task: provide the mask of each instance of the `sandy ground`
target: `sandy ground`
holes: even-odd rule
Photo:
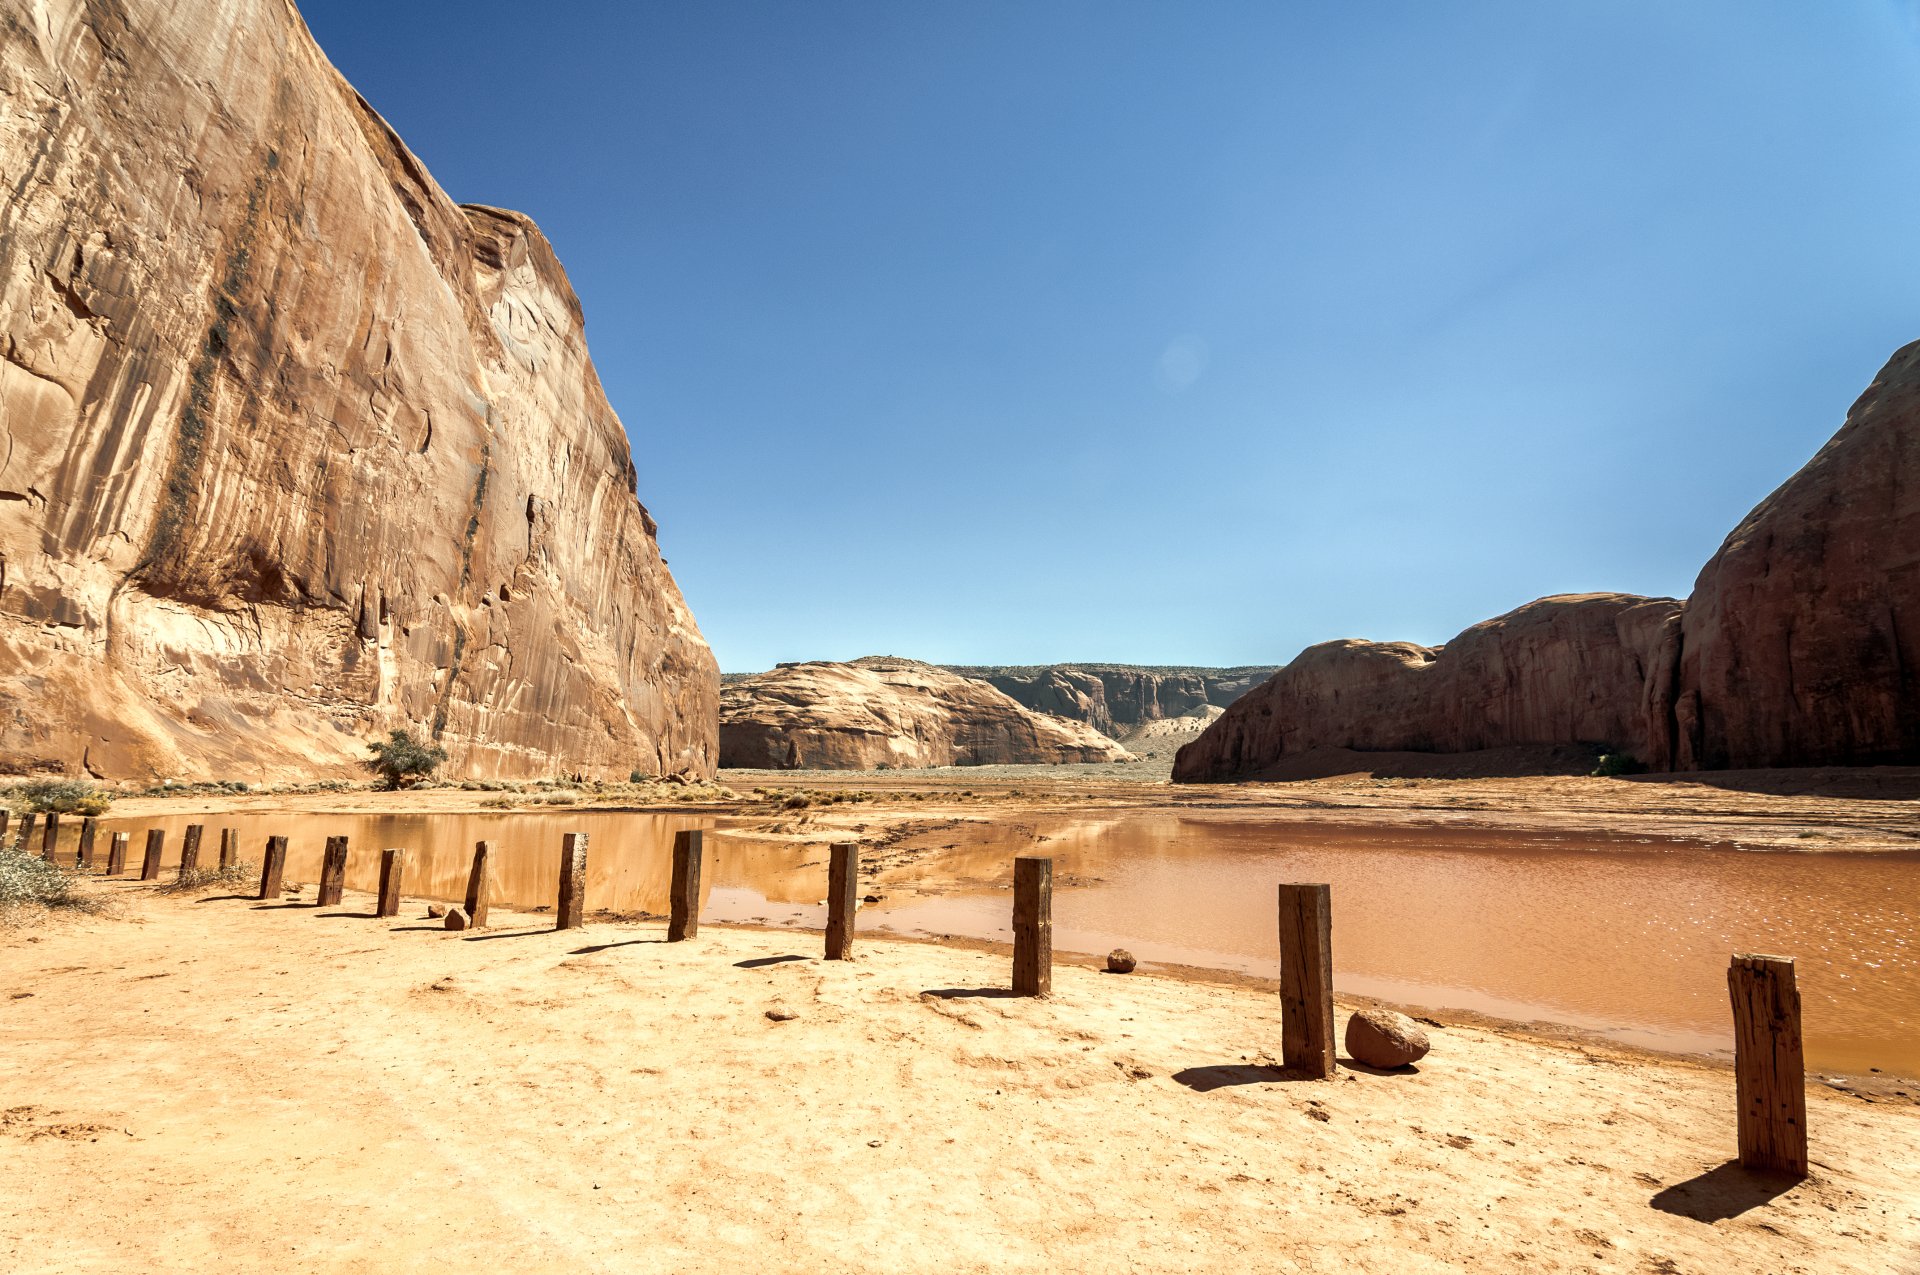
[[[855,963],[821,963],[817,935],[705,926],[695,941],[669,946],[659,925],[599,925],[557,934],[546,918],[496,913],[492,932],[447,934],[411,903],[398,921],[374,922],[366,895],[330,909],[168,896],[125,880],[96,886],[121,902],[117,916],[63,918],[0,938],[0,1263],[5,1271],[375,1271],[475,1267],[532,1271],[897,1270],[1920,1272],[1920,1110],[1815,1090],[1809,1097],[1815,1177],[1791,1188],[1727,1168],[1734,1134],[1730,1075],[1725,1070],[1459,1026],[1443,1029],[1416,1075],[1342,1070],[1334,1082],[1287,1081],[1268,1066],[1278,1043],[1278,1003],[1262,990],[1060,967],[1048,1001],[1007,998],[1004,956],[925,944],[863,940]]]

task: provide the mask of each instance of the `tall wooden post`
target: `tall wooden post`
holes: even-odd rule
[[[14,847],[16,851],[25,852],[35,829],[37,821],[37,813],[30,811],[25,813]]]
[[[584,833],[564,833],[555,929],[562,930],[580,926],[583,921],[588,845],[588,835]]]
[[[129,833],[117,832],[111,836],[107,865],[107,875],[116,876],[124,874],[129,842]]]
[[[1052,858],[1021,856],[1014,859],[1014,893],[1013,926],[1014,947],[1012,989],[1016,996],[1048,996],[1051,991],[1052,937],[1051,890]]]
[[[382,851],[381,872],[376,918],[397,917],[400,908],[403,877],[408,857],[407,849],[389,848]]]
[[[59,814],[55,812],[48,812],[41,847],[41,858],[50,863],[55,861],[59,823]]]
[[[491,887],[490,874],[490,843],[484,840],[476,843],[465,898],[465,910],[470,928],[477,929],[486,927],[489,908]]]
[[[222,870],[236,867],[238,863],[238,834],[237,829],[229,827],[221,830],[220,860],[219,865]]]
[[[266,842],[263,859],[261,882],[257,898],[261,900],[277,900],[282,896],[287,840],[286,836],[269,836]]]
[[[140,877],[141,881],[158,880],[164,844],[164,829],[149,829],[146,835],[144,854]]]
[[[699,830],[676,831],[673,848],[668,941],[676,943],[697,936],[703,850],[703,832]]]
[[[1806,1178],[1808,1170],[1804,1068],[1799,999],[1793,958],[1754,954],[1734,954],[1728,975],[1735,1030],[1739,1156],[1743,1168]]]
[[[342,901],[349,840],[347,836],[337,835],[326,838],[320,876],[316,891],[315,907],[337,906]]]
[[[183,884],[187,882],[190,876],[197,868],[199,853],[204,832],[204,825],[192,824],[186,828],[184,836],[178,875],[179,882]]]
[[[851,960],[857,904],[858,872],[858,846],[851,843],[841,843],[830,846],[828,902],[828,915],[825,940],[825,958],[829,960]]]
[[[1311,1078],[1330,1079],[1334,1075],[1335,1047],[1330,926],[1330,886],[1325,884],[1280,884],[1278,894],[1278,923],[1281,969],[1282,1065]]]
[[[76,868],[83,870],[90,870],[92,866],[94,845],[97,828],[97,820],[93,817],[85,817],[82,823],[76,853]]]

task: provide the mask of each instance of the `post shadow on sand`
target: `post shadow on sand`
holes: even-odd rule
[[[1736,1160],[1730,1160],[1691,1179],[1668,1186],[1653,1196],[1649,1203],[1654,1209],[1709,1224],[1728,1219],[1764,1205],[1795,1188],[1805,1180],[1788,1174],[1769,1173],[1746,1169]]]
[[[635,938],[586,946],[570,950],[569,955],[589,955],[625,946],[655,944],[663,944],[667,941],[663,938]]]
[[[749,959],[734,963],[735,968],[748,969],[757,969],[785,963],[806,961],[811,958],[795,954],[780,955]]]
[[[998,987],[978,987],[976,988],[946,988],[925,990],[919,995],[947,999],[976,998],[1012,998],[1016,996],[1015,992],[1008,988]]]
[[[1172,1074],[1172,1079],[1190,1089],[1202,1093],[1232,1086],[1254,1084],[1282,1084],[1303,1082],[1326,1083],[1318,1077],[1299,1070],[1272,1064],[1222,1064],[1187,1068]],[[1340,1068],[1373,1076],[1388,1077],[1412,1076],[1418,1074],[1418,1068],[1412,1066],[1390,1069],[1377,1068],[1345,1057],[1336,1060]]]

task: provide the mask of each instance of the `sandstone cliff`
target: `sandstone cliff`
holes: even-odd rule
[[[1223,708],[1277,671],[1272,666],[1219,669],[1098,664],[1069,664],[1046,666],[947,666],[951,671],[988,682],[1028,708],[1088,723],[1104,734],[1116,737],[1151,722],[1192,716],[1208,704]]]
[[[721,693],[720,752],[722,766],[743,768],[872,770],[965,765],[1086,763],[1133,760],[1125,749],[1081,723],[1032,712],[989,685],[917,661],[870,656],[850,663],[817,662],[780,665],[769,672],[729,681]]]
[[[286,0],[0,0],[0,633],[0,765],[121,776],[268,777],[349,769],[379,729],[408,724],[432,732],[464,774],[712,772],[718,670],[656,548],[626,439],[587,356],[580,305],[545,238],[517,213],[454,205],[387,125],[331,68]]]

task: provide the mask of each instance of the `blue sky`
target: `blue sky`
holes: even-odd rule
[[[1892,0],[1505,4],[1059,1],[567,3],[305,0],[319,42],[457,199],[525,210],[552,238],[585,305],[592,354],[628,432],[665,553],[724,669],[885,652],[947,662],[1280,663],[1314,641],[1353,636],[1434,642],[1541,594],[1602,589],[1680,595],[1739,518],[1818,449],[1891,352],[1920,333],[1920,22]]]

